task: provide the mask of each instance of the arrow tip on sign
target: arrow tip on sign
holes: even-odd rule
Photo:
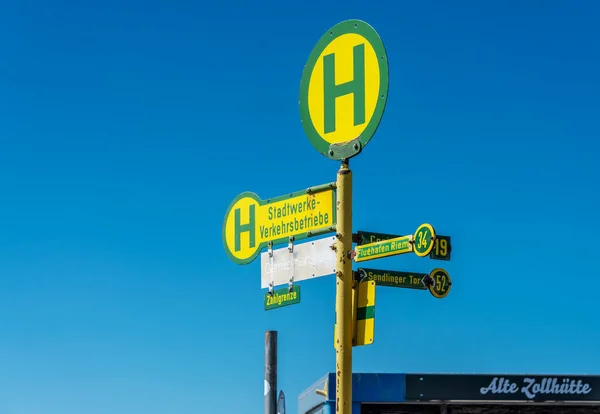
[[[435,282],[433,278],[428,275],[425,275],[422,280],[423,285],[427,288],[429,288],[429,286],[435,286]]]
[[[359,276],[359,281],[365,279],[367,276],[366,271],[364,269],[360,269],[358,270]]]

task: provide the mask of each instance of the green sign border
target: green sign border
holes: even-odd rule
[[[232,209],[236,202],[245,197],[249,197],[255,200],[261,206],[306,194],[314,194],[328,191],[332,191],[332,226],[314,231],[310,231],[294,235],[294,240],[302,240],[307,238],[314,237],[336,231],[337,221],[337,190],[336,183],[329,183],[297,191],[265,200],[262,200],[256,193],[250,192],[244,192],[237,195],[229,205],[224,216],[222,228],[222,242],[225,250],[229,258],[236,264],[243,265],[251,263],[261,252],[264,248],[268,246],[268,242],[263,242],[257,246],[254,254],[248,258],[241,260],[232,255],[226,243],[226,226],[227,220]],[[289,236],[284,237],[272,240],[273,245],[289,243]]]
[[[323,155],[334,160],[339,160],[350,158],[348,151],[336,150],[331,156],[329,152],[331,144],[323,139],[314,128],[310,115],[308,105],[308,90],[310,78],[318,58],[327,45],[340,36],[345,34],[356,33],[366,38],[379,58],[380,67],[380,82],[379,97],[373,115],[367,126],[360,137],[348,137],[348,142],[358,138],[362,147],[366,146],[376,132],[382,118],[386,105],[389,86],[389,73],[387,53],[381,38],[372,26],[362,20],[351,19],[339,23],[324,33],[311,52],[303,70],[300,86],[300,96],[299,103],[300,115],[304,130],[311,144]]]
[[[419,257],[424,257],[428,256],[431,252],[434,246],[435,240],[436,235],[435,230],[432,225],[428,223],[424,223],[419,226],[414,233],[413,238],[414,244],[413,248],[413,252]],[[417,236],[419,232],[422,228],[428,229],[431,234],[431,237],[429,241],[429,246],[423,251],[419,251],[417,248]]]
[[[434,278],[436,273],[441,273],[445,274],[448,280],[448,288],[445,294],[441,295],[435,292],[434,293],[434,289],[433,285],[429,286],[429,290],[432,295],[436,298],[441,299],[446,297],[449,293],[451,289],[452,283],[452,282],[451,278],[449,274],[445,269],[441,268],[435,268],[437,269],[433,269],[430,273],[430,277],[434,280],[435,283],[435,278]]]

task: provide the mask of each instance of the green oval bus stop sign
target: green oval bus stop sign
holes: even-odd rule
[[[374,135],[379,125],[386,105],[389,79],[387,55],[382,41],[377,32],[366,22],[358,20],[347,20],[337,24],[323,35],[310,54],[301,79],[299,101],[301,119],[306,135],[314,147],[322,154],[333,160],[348,159],[358,154]]]

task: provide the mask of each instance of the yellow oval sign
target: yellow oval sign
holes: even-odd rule
[[[414,252],[417,256],[422,257],[429,255],[434,245],[435,237],[436,237],[434,228],[430,224],[424,223],[417,228],[414,235]]]
[[[387,56],[382,41],[374,29],[365,22],[357,20],[350,20],[340,23],[324,34],[311,53],[302,76],[300,92],[300,109],[303,126],[310,141],[321,154],[333,159],[348,158],[349,154],[356,155],[369,141],[374,134],[381,120],[387,99],[388,85],[388,69]],[[342,148],[346,143],[355,147],[349,150]],[[330,144],[337,144],[336,149],[332,148]]]
[[[429,290],[432,295],[437,298],[443,298],[447,296],[450,290],[452,283],[448,272],[440,268],[435,268],[430,274],[433,283],[429,286]]]

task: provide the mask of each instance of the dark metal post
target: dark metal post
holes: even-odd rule
[[[277,414],[277,331],[266,331],[265,336],[265,360],[264,389],[264,414]]]

